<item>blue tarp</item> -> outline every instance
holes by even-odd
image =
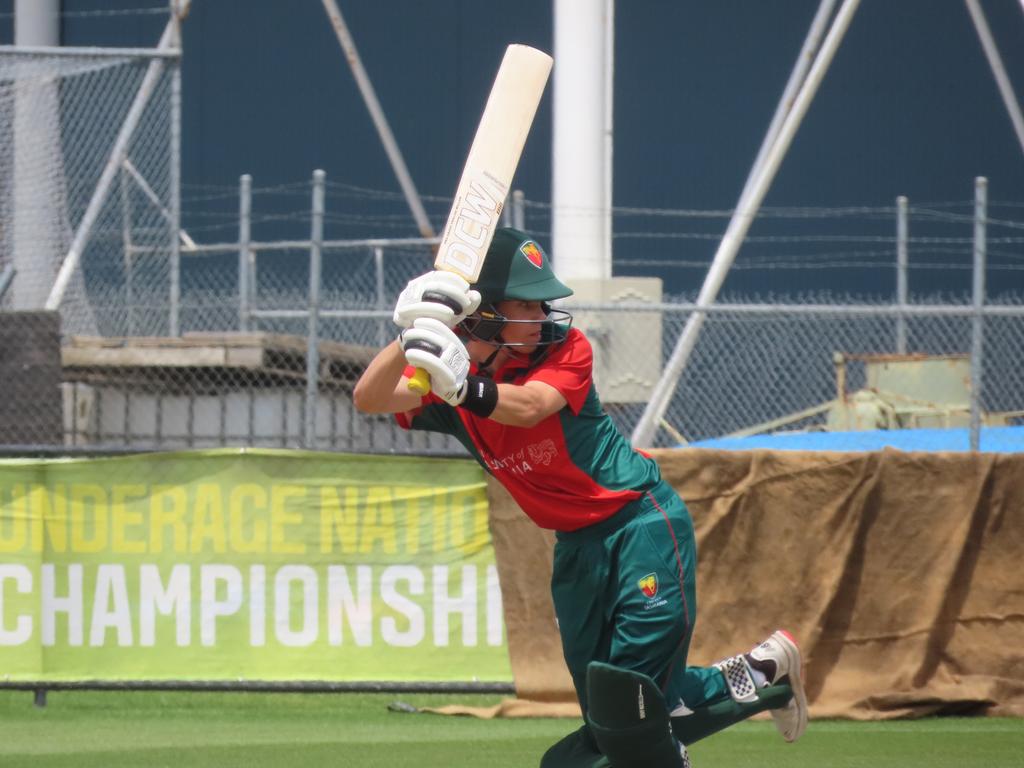
[[[719,438],[691,443],[690,447],[736,450],[769,449],[774,450],[876,451],[889,447],[905,451],[939,452],[944,451],[970,451],[969,432],[966,428],[951,429],[927,429],[832,432],[784,433],[769,435],[760,435],[743,438]],[[980,434],[980,451],[1003,453],[1024,452],[1024,427],[984,427]]]

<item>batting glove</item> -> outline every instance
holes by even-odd
[[[403,328],[411,328],[417,318],[432,318],[442,323],[449,328],[453,328],[478,308],[481,298],[477,291],[471,289],[470,284],[460,276],[447,271],[433,271],[412,279],[398,297],[393,317],[394,323]]]
[[[453,406],[461,404],[466,396],[466,381],[470,368],[469,355],[462,341],[442,322],[433,318],[421,317],[414,321],[412,328],[403,331],[399,338],[408,363],[426,370],[431,379],[431,388],[434,393]]]

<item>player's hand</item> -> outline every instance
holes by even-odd
[[[394,310],[393,321],[402,328],[411,328],[417,318],[432,318],[442,323],[449,328],[454,327],[478,308],[481,299],[480,294],[471,288],[469,283],[460,276],[453,273],[439,270],[427,273],[411,280],[399,296]]]
[[[451,405],[458,406],[466,397],[466,381],[470,368],[469,355],[463,342],[442,322],[434,318],[420,317],[414,321],[412,328],[403,331],[399,339],[409,364],[426,370],[430,377],[430,384],[433,392]]]

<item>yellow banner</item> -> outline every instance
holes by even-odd
[[[81,460],[0,461],[0,655],[6,680],[126,680],[511,681],[483,473],[468,460],[229,449]]]

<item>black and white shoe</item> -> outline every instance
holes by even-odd
[[[793,636],[785,630],[778,630],[762,643],[745,655],[750,666],[764,674],[769,684],[788,682],[793,692],[793,697],[785,707],[771,710],[771,715],[778,730],[787,742],[794,742],[805,732],[808,722],[808,708],[802,676],[802,660],[800,650]]]

